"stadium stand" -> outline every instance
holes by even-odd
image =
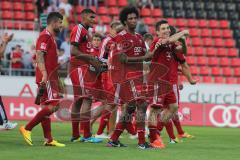
[[[146,8],[140,8],[140,14],[144,21],[148,26],[150,32],[154,33],[154,22],[166,17],[170,24],[179,28],[180,29],[189,29],[190,33],[190,37],[188,40],[188,55],[187,60],[193,72],[193,74],[199,78],[201,82],[230,83],[239,83],[240,71],[238,68],[240,65],[239,53],[240,43],[240,16],[238,11],[240,10],[240,1],[238,0],[219,1],[211,0],[204,0],[200,1],[190,0],[153,0],[154,9]],[[33,30],[35,27],[34,19],[36,18],[34,2],[29,0],[2,0],[0,3],[1,17],[3,22],[2,24],[4,28],[11,29],[20,29]],[[111,19],[117,17],[121,8],[127,5],[127,0],[123,0],[119,1],[115,0],[105,0],[97,10],[94,6],[90,8],[95,10],[104,24],[108,24],[113,20]],[[69,19],[71,29],[75,23],[81,21],[78,17],[76,22],[72,14]],[[73,13],[77,15],[80,13],[83,8],[81,5],[74,8]]]

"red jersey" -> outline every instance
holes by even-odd
[[[113,37],[111,35],[107,35],[106,39],[105,37],[100,46],[100,50],[99,59],[103,61],[103,62],[107,62],[107,60],[110,54],[111,49],[115,48],[114,47],[115,42],[113,41]]]
[[[56,79],[58,77],[57,75],[58,63],[57,46],[56,42],[53,35],[51,35],[51,33],[45,29],[45,30],[42,31],[39,36],[36,43],[36,51],[41,51],[45,53],[44,56],[45,65],[48,77],[49,80],[49,78],[53,79],[52,78]],[[36,67],[36,81],[37,83],[41,82],[42,78],[42,74],[39,69],[40,68]]]
[[[90,50],[90,54],[96,57],[100,57],[99,56],[100,49],[95,47],[92,47]]]
[[[16,58],[20,58],[21,60],[22,56],[22,53],[20,52],[12,52],[11,57],[12,59]],[[22,64],[20,60],[20,62],[18,61],[19,62],[12,63],[12,68],[13,68],[17,69],[22,68]]]
[[[168,69],[167,73],[163,76],[162,75],[161,79],[169,81],[170,79],[171,74],[172,70],[174,70],[173,65],[174,59],[173,54],[176,47],[176,45],[175,43],[171,43],[169,44],[163,45],[158,48],[155,52],[152,59],[152,62],[156,64],[160,64],[166,66]],[[155,48],[156,43],[162,39],[158,38],[154,40],[150,48],[151,53]],[[151,81],[152,80],[153,80],[159,76],[154,73],[153,71],[151,75],[151,72],[149,77]],[[151,69],[149,70],[153,70],[155,69],[153,65],[151,65]],[[172,71],[174,72],[176,71]]]
[[[113,69],[111,77],[117,78],[117,81],[124,81],[128,79],[136,78],[136,76],[141,76],[144,74],[142,73],[143,67],[143,63],[127,63],[127,64],[119,62],[119,54],[122,53],[126,54],[129,57],[135,57],[144,56],[146,51],[146,47],[143,39],[141,35],[137,33],[133,34],[130,33],[125,30],[123,30],[115,37],[114,38],[115,46],[113,51],[111,55],[111,68]]]
[[[170,82],[173,84],[178,84],[178,65],[181,64],[185,63],[186,59],[185,61],[185,57],[183,53],[179,52],[180,53],[175,53],[173,54],[174,60],[172,66],[172,68],[170,72]]]
[[[79,51],[83,52],[85,54],[91,54],[91,50],[92,46],[91,41],[91,37],[88,33],[88,29],[83,26],[82,24],[77,24],[72,30],[70,36],[70,40],[71,44],[78,47]],[[86,64],[86,62],[75,58],[76,57],[72,56],[70,61],[72,66],[77,67]]]

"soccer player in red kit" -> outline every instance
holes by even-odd
[[[50,115],[58,110],[59,106],[58,107],[61,97],[60,92],[59,79],[57,71],[58,67],[57,45],[56,44],[55,37],[60,31],[62,27],[62,22],[63,18],[61,14],[57,12],[51,12],[47,18],[47,25],[46,29],[41,32],[37,40],[36,45],[36,61],[37,65],[36,70],[36,82],[39,88],[42,86],[45,88],[42,97],[41,95],[40,103],[43,108],[35,116],[30,122],[28,122],[26,126],[20,126],[20,132],[23,136],[25,140],[29,145],[33,145],[31,137],[31,132],[34,127],[40,123],[41,123],[46,141],[44,143],[45,146],[51,146],[64,147],[65,145],[58,142],[54,140],[51,134],[51,124]]]
[[[108,99],[108,95],[103,95],[106,96],[102,99],[106,101],[103,101],[103,103],[104,104],[106,104],[100,108],[100,116],[101,116],[98,130],[96,135],[95,136],[95,137],[102,138],[110,138],[104,133],[103,132],[104,130],[107,125],[108,125],[111,115],[115,117],[111,117],[113,121],[110,123],[115,124],[116,117],[115,114],[116,110],[117,112],[116,104],[110,104],[107,102],[111,102],[111,99]],[[115,43],[113,40],[117,33],[123,30],[123,26],[120,21],[113,21],[110,25],[109,33],[104,39],[101,44],[100,49],[99,59],[104,63],[108,63],[108,59],[110,52],[113,48],[115,44]],[[111,80],[109,76],[109,72],[103,72],[102,71],[101,76],[102,89],[107,92],[114,92],[113,85],[111,84]],[[113,129],[114,128],[109,128],[109,133],[111,133]],[[113,114],[110,113],[114,112]]]
[[[148,79],[148,81],[154,81],[158,79],[159,78],[170,83],[171,73],[176,68],[173,68],[173,63],[174,59],[173,54],[175,52],[181,51],[183,47],[175,45],[175,42],[179,39],[184,36],[186,36],[190,33],[186,30],[182,31],[170,37],[170,28],[167,21],[163,20],[160,21],[156,23],[156,31],[159,36],[158,38],[154,40],[150,48],[150,51],[156,50],[155,51],[152,58],[152,63],[158,63],[167,66],[169,69],[167,73],[162,77],[160,77],[154,73],[155,68],[156,69],[154,65],[150,65],[150,71]],[[158,98],[159,93],[155,93],[156,97],[154,97],[155,102],[150,109],[149,123],[150,141],[152,146],[157,148],[161,148],[161,143],[159,143],[157,135],[157,119],[158,114],[153,114],[156,113],[160,113],[161,123],[166,124],[173,116],[177,112],[178,106],[176,97],[174,93],[174,89],[175,91],[177,86],[173,85],[170,91],[166,94],[159,97]],[[158,107],[162,105],[167,107],[162,110],[161,112],[161,107]],[[161,84],[156,83],[157,88],[161,88]]]
[[[186,77],[188,79],[189,83],[193,85],[196,84],[197,80],[193,79],[191,74],[190,69],[185,59],[185,56],[187,52],[186,38],[185,37],[181,37],[178,42],[175,43],[180,43],[180,44],[182,47],[182,52],[177,52],[179,53],[173,52],[173,55],[174,59],[170,76],[170,81],[172,85],[177,86],[176,88],[178,88],[174,91],[177,101],[179,107],[179,100],[180,94],[179,96],[178,77],[178,68],[180,64],[182,71],[182,72]],[[166,129],[168,134],[170,138],[170,143],[177,143],[181,141],[177,138],[176,138],[174,134],[172,122],[173,122],[176,127],[178,133],[178,137],[181,138],[191,138],[195,137],[183,131],[179,118],[178,113],[175,113],[177,114],[173,116],[172,119],[165,124]],[[177,29],[175,27],[171,26],[170,25],[171,35],[173,35],[177,33]],[[158,125],[158,129],[161,131],[163,127],[163,123],[159,122]]]
[[[110,56],[110,68],[111,78],[114,84],[116,92],[115,91],[116,98],[120,98],[123,104],[122,111],[119,122],[116,125],[116,127],[107,145],[107,146],[112,147],[122,147],[126,146],[119,141],[119,137],[123,131],[125,129],[129,130],[132,126],[131,121],[131,114],[133,114],[137,108],[136,118],[136,122],[138,137],[138,148],[143,149],[147,149],[151,147],[145,140],[145,118],[146,114],[147,104],[145,100],[141,94],[141,89],[136,88],[139,86],[143,86],[143,79],[142,81],[143,73],[143,62],[139,63],[127,63],[132,62],[145,55],[146,49],[144,41],[141,35],[135,32],[137,21],[139,14],[136,8],[131,6],[128,6],[123,9],[120,14],[120,19],[121,23],[125,26],[125,30],[121,31],[114,39],[116,45]]]
[[[81,141],[94,143],[98,143],[103,140],[96,138],[92,136],[90,129],[91,107],[92,104],[91,87],[93,87],[96,79],[96,73],[89,70],[93,68],[97,73],[102,64],[95,57],[91,52],[92,47],[90,34],[88,33],[88,29],[93,26],[95,20],[95,16],[96,16],[95,12],[90,9],[84,9],[81,13],[81,23],[75,26],[72,30],[71,35],[70,33],[71,50],[70,71],[69,75],[71,79],[73,85],[74,97],[74,104],[72,107],[71,120],[72,118],[72,136],[71,141],[74,142]],[[82,138],[80,138],[79,125],[81,119],[81,123],[82,122],[84,130],[84,134]],[[80,116],[80,108],[82,113]]]

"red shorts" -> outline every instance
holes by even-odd
[[[59,93],[60,93],[60,91],[59,80],[57,79],[55,80],[50,80],[46,83],[45,88],[44,94],[43,95],[40,99],[40,104],[43,105],[51,105],[55,106],[59,104],[61,98],[62,98]],[[37,84],[38,86],[38,90],[39,88],[39,84]]]
[[[86,65],[84,66],[79,67],[75,68],[75,67],[70,68],[70,73],[69,75],[71,79],[73,87],[74,98],[76,99],[83,98],[90,98],[92,97],[94,92],[93,90],[95,89],[99,89],[101,85],[97,74],[89,70],[89,67]]]
[[[114,96],[114,103],[118,103],[122,104],[129,103],[134,101],[145,100],[146,97],[143,91],[144,91],[145,86],[142,82],[142,79],[134,79],[130,80],[125,81],[127,82],[121,83],[114,84],[115,91]]]
[[[151,106],[154,107],[168,107],[169,104],[178,103],[178,96],[177,89],[177,85],[173,84],[175,85],[172,85],[172,90],[165,94],[159,94],[158,91],[160,90],[156,89],[154,91],[154,95],[151,99],[150,102],[152,103]]]

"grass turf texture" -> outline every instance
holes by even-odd
[[[136,147],[137,140],[130,140],[128,134],[124,133],[121,142],[129,146],[126,148],[112,148],[106,147],[107,140],[100,144],[80,143],[72,143],[69,141],[71,136],[71,127],[70,123],[53,123],[52,130],[55,139],[67,145],[65,148],[47,147],[42,146],[43,142],[43,137],[42,130],[40,125],[35,128],[32,133],[32,138],[35,146],[27,146],[24,141],[18,130],[18,128],[11,131],[0,131],[0,159],[3,160],[5,159],[10,160],[22,159],[29,160],[29,159],[40,160],[44,159],[51,160],[71,159],[84,160],[114,160],[118,159],[127,160],[139,160],[143,159],[154,160],[156,159],[169,160],[239,160],[240,156],[240,128],[221,128],[199,127],[184,127],[185,130],[197,137],[194,139],[184,139],[184,143],[174,144],[168,144],[168,138],[164,130],[163,137],[164,141],[167,145],[166,149],[160,150],[155,149],[149,150],[141,150]],[[27,122],[19,121],[19,126]]]

